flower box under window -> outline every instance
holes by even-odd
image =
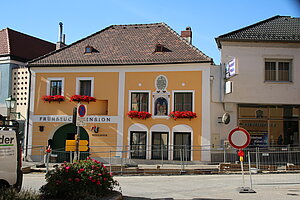
[[[196,113],[195,113],[191,111],[173,111],[175,112],[171,112],[169,116],[174,119],[186,118],[190,119],[195,118],[197,117]]]
[[[96,98],[90,96],[80,95],[72,95],[70,100],[72,101],[83,102],[89,102],[87,103],[91,102],[95,102],[96,100]]]
[[[149,113],[144,111],[129,111],[127,114],[128,117],[131,118],[146,119],[151,117],[153,115]]]
[[[54,101],[58,101],[60,104],[60,102],[65,100],[65,97],[60,95],[45,95],[47,96],[43,96],[42,99],[45,103],[46,101],[50,103],[50,102]]]

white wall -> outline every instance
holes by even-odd
[[[300,104],[300,44],[274,44],[264,43],[266,44],[258,43],[243,43],[223,42],[221,52],[221,62],[226,63],[234,57],[237,59],[238,73],[239,74],[229,79],[233,82],[233,93],[224,96],[224,102],[248,103],[271,104]],[[264,62],[266,58],[287,59],[292,59],[292,82],[286,83],[268,83],[264,81],[264,66],[265,68]]]

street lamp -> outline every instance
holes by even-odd
[[[4,101],[6,102],[6,106],[9,111],[8,116],[9,121],[10,120],[10,116],[11,114],[15,114],[19,117],[17,118],[20,118],[20,113],[18,112],[12,112],[11,110],[15,108],[16,103],[16,99],[11,96],[13,95],[11,95]]]

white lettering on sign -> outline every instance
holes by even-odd
[[[65,116],[59,115],[35,115],[32,117],[32,121],[35,122],[59,122],[68,123],[72,123],[72,116],[68,116],[64,115]],[[120,120],[118,116],[87,116],[84,121],[86,123],[118,123]]]

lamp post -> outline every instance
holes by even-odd
[[[8,110],[8,115],[7,113],[8,117],[8,120],[10,120],[10,116],[12,112],[12,109],[14,109],[16,104],[16,99],[11,96],[13,95],[11,95],[4,101],[6,102],[6,106]]]

